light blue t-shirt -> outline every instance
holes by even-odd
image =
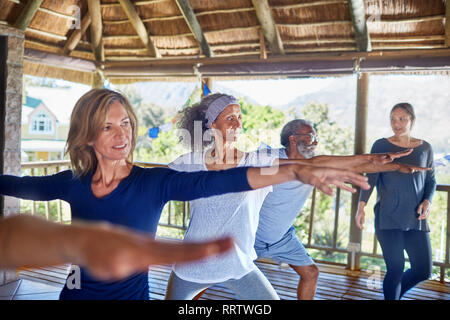
[[[297,181],[293,181],[273,186],[273,192],[269,193],[265,199],[261,208],[260,213],[259,223],[256,235],[256,239],[267,243],[274,243],[280,240],[293,224],[302,207],[313,189],[312,185],[307,184]],[[279,153],[279,158],[284,159],[288,159],[285,149],[272,149],[274,154]]]

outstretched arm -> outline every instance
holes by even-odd
[[[392,163],[393,160],[409,155],[414,149],[410,149],[406,151],[393,153],[392,152],[344,156],[334,156],[326,155],[318,156],[308,159],[303,159],[299,160],[293,159],[279,159],[280,164],[294,163],[315,166],[329,167],[339,169],[345,169],[362,173],[373,173],[387,171],[399,171],[405,173],[413,173],[426,170],[430,170],[429,168],[425,168],[397,163]]]
[[[110,225],[105,223],[86,223],[76,222],[69,226],[49,222],[39,218],[25,215],[18,215],[0,220],[0,268],[14,268],[24,266],[32,266],[36,267],[62,264],[70,262],[74,264],[87,267],[93,275],[103,280],[123,278],[137,272],[145,272],[151,264],[180,263],[200,259],[227,251],[233,244],[230,238],[200,243],[178,243],[155,240],[147,235],[140,234],[124,228]]]
[[[326,194],[333,195],[331,185],[337,186],[353,193],[357,190],[345,184],[350,183],[365,189],[369,189],[369,185],[365,176],[348,170],[292,164],[287,164],[278,166],[258,168],[249,168],[247,172],[248,184],[254,189],[260,188],[289,181],[297,180],[314,186]]]

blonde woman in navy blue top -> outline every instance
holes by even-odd
[[[137,136],[137,119],[127,99],[118,93],[107,89],[93,89],[80,98],[76,104],[72,113],[67,144],[67,151],[71,158],[72,169],[48,176],[38,177],[18,177],[0,174],[0,194],[35,200],[46,200],[61,199],[70,203],[73,220],[79,220],[107,222],[125,227],[136,232],[154,236],[162,209],[167,201],[174,200],[187,201],[232,192],[242,192],[288,181],[297,180],[314,185],[327,194],[333,193],[330,185],[341,185],[347,182],[368,189],[367,178],[351,171],[293,164],[279,166],[273,175],[264,175],[260,168],[242,167],[219,171],[197,172],[178,172],[165,168],[144,169],[133,165],[132,158]],[[71,289],[65,286],[60,295],[60,299],[149,299],[148,272],[140,272],[118,281],[100,281],[85,268],[81,268],[81,289]]]
[[[398,152],[407,149],[413,149],[412,153],[393,162],[432,168],[432,170],[420,172],[410,175],[399,172],[384,172],[368,174],[370,189],[361,191],[358,211],[356,217],[356,223],[362,230],[365,219],[365,213],[364,209],[374,187],[377,187],[377,200],[374,208],[375,218],[375,229],[376,235],[382,249],[387,271],[383,283],[383,291],[386,300],[398,300],[409,290],[420,282],[429,278],[432,270],[432,254],[427,219],[430,213],[431,202],[436,186],[436,182],[434,174],[433,152],[430,144],[426,141],[411,137],[411,130],[415,121],[415,114],[412,106],[408,103],[399,103],[392,108],[390,115],[391,127],[395,135],[377,140],[372,147],[371,153],[390,152]],[[405,261],[404,256],[405,250],[409,257],[411,268],[404,272]]]

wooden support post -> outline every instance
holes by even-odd
[[[23,69],[24,33],[21,29],[0,25],[0,134],[0,174],[21,175],[21,126],[23,83]],[[20,203],[18,198],[7,196],[0,196],[0,217],[6,217],[20,212]],[[17,280],[14,270],[6,271],[0,270],[0,285]]]
[[[43,1],[44,0],[29,0],[22,11],[17,19],[14,24],[14,27],[19,29],[24,30],[28,27],[39,8]]]
[[[2,142],[0,145],[0,174],[4,174],[4,153],[5,149],[3,145],[6,137],[5,131],[6,113],[5,111],[6,107],[6,85],[4,81],[0,81],[0,141]],[[0,36],[0,77],[2,80],[7,77],[7,65],[8,43],[8,37],[4,36]],[[4,216],[4,205],[3,198],[4,197],[0,196],[0,217]],[[0,280],[0,284],[4,284],[1,278]]]
[[[449,264],[450,262],[450,192],[447,192],[447,215],[446,232],[446,236],[445,255],[445,264]],[[443,268],[441,274],[440,281],[441,283],[445,283],[445,268]]]
[[[357,80],[357,88],[355,133],[354,154],[362,154],[366,152],[365,148],[366,142],[366,133],[367,121],[368,103],[369,73],[362,73]],[[355,192],[352,196],[350,222],[350,236],[349,243],[361,246],[362,234],[361,230],[357,226],[355,220],[355,216],[358,208],[359,192]],[[350,252],[348,256],[347,268],[351,269],[352,264],[354,270],[360,270],[360,253],[356,252],[353,262]]]
[[[315,210],[316,194],[316,190],[318,189],[314,188],[312,194],[312,199],[311,206],[309,223],[308,240],[307,245],[310,246],[312,245],[312,238],[313,230],[314,218]]]
[[[333,232],[333,248],[336,249],[337,247],[337,243],[339,223],[340,200],[341,196],[340,197],[341,191],[340,187],[339,189],[338,187],[336,191],[335,208],[335,216]]]

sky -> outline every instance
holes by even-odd
[[[219,84],[239,92],[243,92],[262,105],[270,105],[275,106],[287,104],[300,95],[317,91],[331,84],[335,80],[332,78],[309,78],[305,79],[287,79],[255,80],[250,81],[246,80],[215,81]]]
[[[310,93],[321,90],[323,88],[330,85],[335,79],[333,78],[306,78],[302,79],[279,79],[257,80],[242,80],[214,81],[214,83],[219,84],[235,91],[243,93],[257,102],[262,105],[266,105],[277,106],[284,105],[290,102],[300,95]],[[69,82],[62,80],[57,80],[56,83],[59,86],[69,85],[76,91],[87,91],[91,88],[85,85]]]

